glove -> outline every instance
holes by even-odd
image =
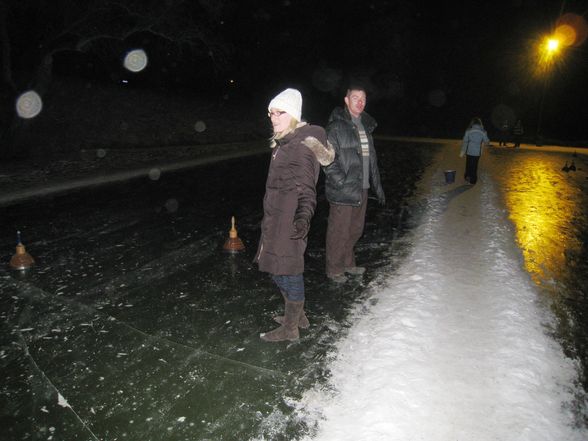
[[[305,238],[307,236],[309,229],[309,224],[306,220],[302,219],[298,219],[294,221],[294,228],[295,232],[294,233],[290,238],[294,240],[301,239]]]
[[[384,194],[383,193],[379,196],[378,197],[378,202],[380,206],[385,206],[386,202],[386,199]]]

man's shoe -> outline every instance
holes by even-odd
[[[353,266],[355,267],[350,267],[345,269],[345,273],[353,275],[362,275],[365,273],[366,269],[365,267],[357,266]]]
[[[330,275],[326,276],[332,281],[338,284],[341,284],[347,282],[347,277],[342,273],[340,274]]]

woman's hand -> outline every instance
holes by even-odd
[[[294,221],[294,226],[295,232],[290,238],[294,240],[302,239],[306,237],[308,233],[309,229],[309,224],[306,220],[302,219],[298,219]]]

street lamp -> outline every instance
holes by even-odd
[[[544,78],[540,103],[538,116],[536,136],[536,145],[542,145],[542,140],[541,127],[545,95],[549,78],[549,75],[556,60],[557,56],[560,52],[561,42],[557,36],[547,36],[543,41],[539,47],[539,51],[538,68],[539,72]]]
[[[548,54],[553,54],[557,51],[560,46],[560,43],[558,39],[554,38],[548,38],[547,43],[546,41],[547,50]]]
[[[588,37],[588,24],[583,16],[571,12],[564,14],[557,19],[555,26],[551,35],[544,38],[538,45],[538,49],[534,54],[536,61],[534,65],[535,74],[539,77],[543,77],[543,84],[537,124],[537,137],[538,145],[542,141],[541,126],[544,103],[548,80],[550,75],[554,68],[556,63],[559,64],[562,60],[562,51],[578,47],[584,43]]]

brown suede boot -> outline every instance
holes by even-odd
[[[267,333],[260,334],[260,338],[266,341],[274,342],[288,340],[292,341],[299,339],[298,323],[304,302],[293,302],[285,299],[285,311],[283,323],[281,326]]]
[[[305,329],[309,328],[310,324],[303,307],[299,318],[298,324],[298,328]],[[274,316],[273,318],[277,323],[282,324],[283,324],[284,316]],[[282,294],[284,298],[285,301],[287,301],[286,295]],[[304,304],[304,301],[301,302]]]
[[[299,328],[303,329],[307,329],[311,326],[310,325],[309,321],[306,315],[304,310],[302,310],[299,320],[298,325]],[[284,316],[274,316],[273,318],[275,322],[280,323],[278,324],[283,324],[283,322]]]

